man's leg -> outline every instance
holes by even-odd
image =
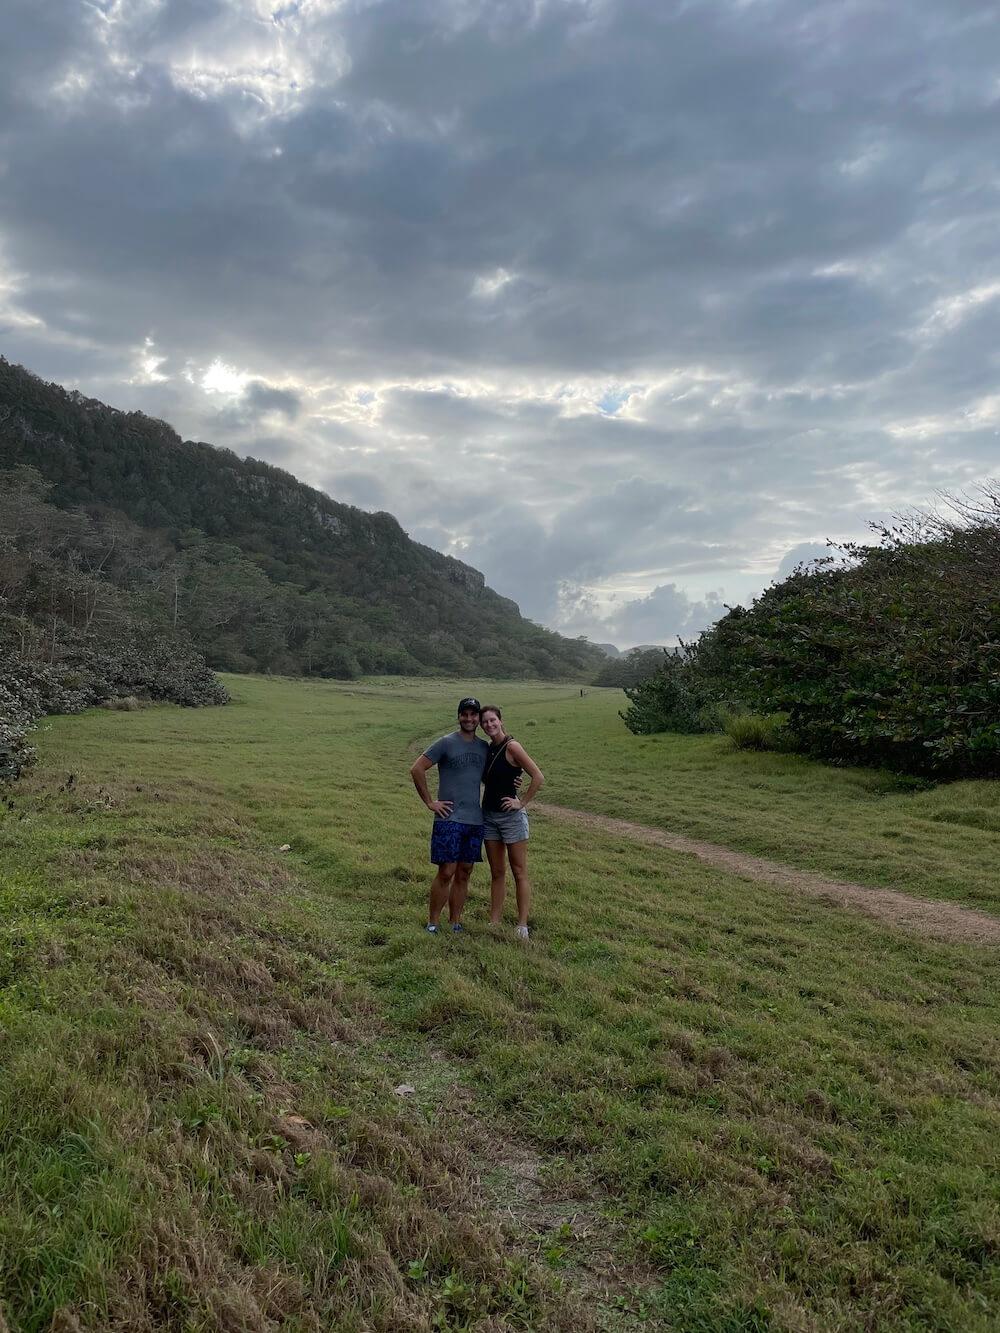
[[[490,839],[485,845],[491,872],[491,898],[490,921],[491,925],[497,925],[501,922],[506,890],[506,850],[502,841]]]
[[[531,887],[526,866],[528,842],[526,839],[520,842],[508,845],[506,849],[515,881],[519,928],[526,927],[531,905]]]
[[[456,863],[452,862],[439,865],[430,890],[428,913],[429,925],[438,926],[444,905],[448,902],[456,872]]]
[[[453,926],[460,924],[469,889],[469,880],[475,864],[468,862],[460,862],[456,865],[449,898],[449,913],[450,921]]]

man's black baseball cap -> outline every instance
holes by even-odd
[[[478,713],[481,709],[480,701],[473,697],[466,697],[459,702],[457,711],[460,715],[463,711],[472,710]]]

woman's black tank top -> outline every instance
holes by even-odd
[[[503,811],[502,800],[506,797],[517,797],[518,793],[514,784],[516,779],[524,771],[518,766],[512,765],[507,758],[506,751],[507,743],[513,738],[507,737],[498,745],[491,743],[484,776],[483,809],[493,812]]]

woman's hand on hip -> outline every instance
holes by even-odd
[[[508,813],[522,810],[525,808],[519,798],[513,797],[504,797],[502,800],[502,807],[504,811]]]

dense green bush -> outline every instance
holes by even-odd
[[[693,730],[692,709],[720,703],[763,714],[785,713],[788,742],[802,751],[830,759],[952,777],[1000,774],[1000,485],[993,484],[974,501],[955,502],[947,515],[919,516],[879,530],[877,544],[843,547],[839,556],[802,569],[765,591],[749,609],[734,608],[676,662],[628,694],[633,706],[624,716],[632,731]]]
[[[883,532],[881,545],[847,549],[848,563],[798,574],[784,586],[768,591],[741,621],[738,675],[746,698],[764,709],[788,712],[790,730],[803,750],[826,757],[871,763],[916,772],[938,772],[956,776],[1000,772],[1000,522],[993,520],[970,525],[921,523]]]

